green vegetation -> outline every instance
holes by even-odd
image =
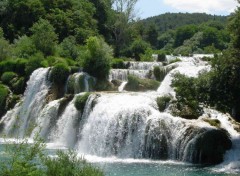
[[[108,44],[104,42],[105,41],[101,38],[95,37],[90,37],[87,41],[87,48],[83,57],[82,64],[84,72],[85,71],[91,75],[99,79],[107,79],[108,77],[111,66],[112,52],[112,50]]]
[[[12,72],[4,72],[1,77],[1,81],[5,84],[8,85],[10,85],[12,80],[18,76],[16,73]]]
[[[9,93],[9,92],[8,88],[1,84],[0,85],[0,117],[5,113],[7,109],[6,107],[6,103]]]
[[[41,67],[52,67],[52,79],[55,84],[63,85],[70,73],[78,72],[79,68],[97,78],[96,90],[113,90],[117,88],[107,81],[110,68],[127,68],[122,59],[113,59],[113,55],[117,58],[133,58],[140,61],[153,61],[152,54],[158,54],[157,61],[165,62],[166,54],[187,55],[197,53],[224,53],[210,60],[212,67],[212,71],[201,75],[198,79],[178,76],[173,84],[177,93],[177,109],[181,112],[187,111],[197,116],[201,113],[200,105],[208,105],[216,108],[221,111],[230,113],[236,118],[240,118],[240,97],[239,88],[240,82],[239,53],[240,47],[239,20],[239,9],[229,17],[228,27],[225,26],[228,17],[196,13],[192,14],[176,13],[169,13],[139,21],[136,21],[134,8],[138,0],[117,1],[103,0],[57,0],[53,1],[39,0],[12,0],[1,3],[0,24],[0,71],[1,83],[9,87],[14,94],[22,94],[29,77],[34,70]],[[143,80],[130,76],[128,86],[129,90],[156,90],[159,82],[148,80]],[[157,67],[152,71],[158,81],[162,81],[168,71]],[[5,72],[15,72],[15,77],[11,74]]]
[[[117,69],[124,69],[126,67],[124,63],[124,60],[119,58],[116,58],[112,59],[111,63],[111,67]]]
[[[203,120],[208,123],[212,126],[217,127],[215,128],[220,128],[221,124],[221,123],[218,119],[214,119],[204,118]]]
[[[80,95],[76,97],[74,104],[77,110],[81,111],[83,113],[84,108],[89,96],[92,94],[90,93],[85,93],[82,95]]]
[[[0,175],[9,176],[25,175],[32,176],[65,176],[69,175],[74,176],[102,176],[104,175],[102,171],[94,167],[89,164],[83,159],[77,158],[76,152],[70,151],[67,152],[63,151],[57,151],[56,157],[51,157],[46,154],[44,150],[46,145],[40,140],[35,141],[33,144],[29,144],[24,140],[23,142],[11,144],[7,144],[5,151],[7,153],[7,157],[2,161],[0,163]]]
[[[157,101],[157,106],[158,104],[159,111],[164,111],[167,107],[167,106],[171,100],[171,97],[169,96],[164,96],[162,97],[158,97],[156,101]]]
[[[59,85],[64,85],[69,75],[70,71],[67,65],[63,64],[64,63],[60,63],[58,64],[57,64],[52,68],[51,73],[50,79],[56,84]]]
[[[165,68],[161,66],[162,67],[158,66],[155,66],[153,70],[153,73],[156,79],[156,80],[160,82],[164,80],[165,77],[169,71]]]
[[[154,80],[148,79],[141,79],[133,75],[128,75],[128,83],[126,85],[125,90],[130,91],[142,91],[151,90],[155,90],[159,87],[160,83],[160,82]]]
[[[198,86],[196,82],[196,78],[188,77],[187,77],[184,75],[180,74],[176,74],[174,79],[172,82],[172,86],[173,86],[176,93],[176,96],[177,100],[175,105],[175,109],[173,110],[173,114],[184,118],[191,119],[195,119],[199,117],[202,113],[202,108],[199,103],[199,96],[197,92],[197,88]]]
[[[57,42],[57,34],[55,34],[54,29],[54,28],[50,23],[50,22],[46,20],[40,19],[38,22],[34,23],[34,24],[31,29],[31,31],[33,34],[31,37],[33,43],[36,47],[37,50],[41,51],[44,55],[45,56],[53,55],[55,51]]]

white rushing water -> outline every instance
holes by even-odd
[[[46,99],[45,99],[50,87],[50,83],[48,81],[48,76],[50,68],[40,68],[33,72],[28,82],[27,83],[27,88],[25,91],[23,99],[21,103],[16,106],[13,110],[9,112],[2,118],[1,122],[4,122],[5,125],[4,132],[7,135],[15,135],[10,133],[14,133],[18,135],[18,137],[24,137],[26,130],[30,125],[35,123],[35,119],[45,105]]]
[[[118,79],[124,81],[119,88],[119,93],[100,92],[91,94],[86,103],[83,112],[78,111],[75,107],[74,103],[77,96],[81,96],[85,93],[76,94],[85,91],[90,91],[89,84],[90,76],[82,73],[77,73],[71,76],[68,81],[67,91],[73,91],[76,95],[70,99],[64,97],[60,99],[47,102],[46,98],[51,86],[47,79],[50,68],[36,70],[31,76],[22,101],[17,105],[2,118],[1,123],[3,127],[2,134],[9,136],[19,137],[30,136],[31,139],[38,133],[49,143],[49,148],[74,148],[81,155],[87,156],[91,160],[113,160],[118,161],[122,160],[127,161],[152,161],[147,159],[179,161],[197,163],[201,163],[203,160],[201,151],[197,150],[200,141],[209,133],[218,129],[205,122],[203,118],[218,119],[221,123],[221,127],[229,132],[233,145],[231,150],[227,151],[223,163],[215,168],[225,172],[232,171],[239,172],[240,164],[240,138],[239,133],[235,130],[233,121],[229,116],[210,109],[205,109],[203,116],[196,120],[188,120],[178,117],[173,117],[168,110],[160,112],[156,101],[157,97],[165,95],[170,95],[175,96],[175,92],[171,86],[173,75],[177,73],[185,74],[186,76],[197,77],[200,72],[205,70],[207,71],[211,69],[206,63],[197,58],[193,58],[181,57],[182,62],[172,64],[165,67],[167,76],[163,79],[158,90],[150,92],[122,92],[127,82],[127,74],[137,72],[139,77],[145,77],[149,70],[153,68],[153,63],[148,64],[130,63],[130,70],[112,70],[109,80]],[[84,85],[79,83],[80,76],[83,81]],[[19,125],[18,131],[14,126]]]

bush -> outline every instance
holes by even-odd
[[[125,66],[124,61],[125,60],[121,59],[114,58],[111,63],[112,68],[117,69],[125,69]]]
[[[16,73],[12,72],[4,72],[1,77],[1,81],[5,84],[7,85],[11,85],[13,83],[11,83],[13,79],[18,77],[18,75]]]
[[[202,113],[202,108],[199,101],[200,99],[200,93],[198,93],[198,89],[197,78],[187,77],[184,75],[180,74],[176,74],[175,77],[172,82],[172,88],[173,86],[176,93],[177,102],[176,103],[176,108],[178,109],[175,114],[176,115],[186,118],[198,118]]]
[[[37,50],[41,51],[44,55],[45,56],[54,55],[55,49],[56,49],[57,39],[58,39],[57,34],[53,31],[55,30],[53,26],[49,23],[49,21],[42,19],[35,23],[34,24],[31,29],[31,31],[33,34],[31,37],[32,40],[34,45],[35,45]]]
[[[78,159],[76,153],[75,153],[71,151],[67,152],[59,151],[57,152],[57,156],[56,158],[48,157],[45,159],[44,163],[46,166],[46,175],[49,176],[103,176],[103,172],[93,167],[89,164],[83,159]]]
[[[57,64],[53,67],[51,71],[50,80],[54,82],[53,83],[57,84],[58,85],[65,85],[67,79],[70,73],[70,70],[66,64],[60,63],[58,64]]]
[[[32,56],[26,64],[25,71],[26,75],[29,76],[31,75],[33,71],[41,67],[45,67],[47,66],[43,64],[44,58],[42,54],[41,53],[37,53],[33,56]]]
[[[87,41],[87,48],[83,56],[82,57],[82,63],[83,71],[84,71],[95,77],[99,79],[107,79],[108,77],[111,66],[111,62],[112,56],[113,55],[112,50],[108,44],[101,38],[94,37],[90,37]]]
[[[16,59],[14,60],[8,60],[1,62],[0,63],[0,75],[4,73],[5,72],[11,72],[13,71],[20,75],[25,75],[25,69],[27,61],[28,60],[22,59]]]
[[[45,145],[41,140],[37,139],[33,144],[28,144],[27,140],[23,140],[23,141],[19,143],[7,144],[5,149],[5,153],[9,157],[3,160],[5,161],[1,161],[0,168],[0,175],[7,176],[103,176],[103,172],[87,163],[84,159],[78,159],[76,153],[71,151],[67,152],[61,151],[57,151],[57,157],[51,157],[44,153]]]
[[[142,91],[151,90],[155,90],[159,87],[160,83],[160,82],[154,80],[148,79],[141,79],[133,75],[128,75],[128,83],[126,85],[125,89],[129,91]]]
[[[140,55],[145,53],[145,52],[149,47],[150,49],[150,44],[140,39],[136,39],[132,44],[130,48],[131,48],[131,50],[132,54],[137,61],[140,61]]]
[[[80,95],[76,97],[74,104],[77,110],[81,111],[83,113],[84,108],[89,96],[90,96],[90,93],[85,93],[82,95]]]
[[[16,79],[16,81],[12,83],[11,87],[14,93],[19,94],[23,94],[25,90],[25,78],[23,77],[19,77],[21,78]]]
[[[0,85],[0,117],[6,112],[7,108],[6,109],[7,100],[9,93],[9,91],[7,87],[1,84]]]
[[[70,58],[76,60],[79,55],[79,51],[78,49],[76,40],[74,36],[70,36],[66,38],[65,38],[59,46],[59,54],[61,57]]]
[[[12,53],[11,49],[11,46],[8,41],[3,38],[0,38],[0,61],[4,60],[11,56],[11,51]]]
[[[158,56],[157,61],[160,62],[164,62],[166,59],[166,55],[163,51],[162,53],[159,53]]]
[[[36,53],[37,53],[37,50],[30,37],[29,37],[25,35],[23,36],[18,39],[14,41],[14,49],[13,51],[15,56],[21,58],[29,58]]]
[[[157,103],[159,110],[160,111],[164,111],[167,107],[167,106],[171,100],[171,97],[169,96],[164,96],[162,97],[158,97],[157,99]]]

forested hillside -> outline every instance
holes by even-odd
[[[226,24],[227,22],[227,17],[225,16],[221,16],[213,15],[202,13],[166,13],[161,15],[152,17],[142,20],[143,24],[147,26],[152,23],[154,23],[156,26],[158,31],[161,32],[165,32],[168,30],[172,30],[185,25],[190,25],[190,24],[194,25],[198,25],[202,23],[205,23],[211,21],[219,22],[222,24]]]

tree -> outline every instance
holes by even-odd
[[[158,46],[157,47],[158,43],[158,32],[155,24],[150,24],[147,28],[145,32],[145,34],[146,38],[145,36],[146,41],[150,43],[152,47],[156,49]]]
[[[93,16],[96,21],[97,21],[97,25],[99,33],[105,37],[105,39],[110,39],[110,30],[109,26],[110,18],[112,10],[111,8],[112,6],[112,0],[89,0],[90,2],[94,4],[96,10]]]
[[[32,40],[37,49],[37,50],[41,51],[44,55],[45,56],[53,55],[55,51],[55,49],[57,42],[58,37],[54,30],[55,30],[53,26],[49,23],[49,21],[42,19],[41,19],[32,26],[31,30],[33,34],[31,37]]]
[[[16,40],[14,40],[14,49],[13,51],[15,56],[19,58],[24,58],[28,59],[29,58],[37,52],[37,50],[31,38],[25,35],[21,37],[20,37]]]
[[[5,59],[11,55],[11,46],[8,41],[4,38],[4,33],[1,27],[0,28],[0,61]]]
[[[21,36],[25,34],[29,34],[29,28],[37,21],[42,17],[45,15],[45,10],[41,1],[42,0],[9,0],[6,2],[5,0],[5,5],[4,10],[1,11],[0,16],[0,23],[4,30],[6,34],[6,38],[12,41],[19,36]]]
[[[146,48],[150,48],[150,45],[146,42],[140,39],[136,39],[132,44],[130,48],[131,48],[131,51],[134,57],[137,61],[140,61],[140,55],[146,53],[144,52],[148,49]]]
[[[61,41],[67,37],[72,35],[76,38],[77,42],[83,44],[88,37],[89,39],[89,37],[97,34],[97,22],[93,17],[94,13],[95,15],[95,10],[94,6],[91,2],[84,0],[56,0],[52,1],[46,0],[40,0],[42,1],[47,14],[45,18],[46,19],[54,26],[59,37],[60,42]]]
[[[77,45],[76,38],[74,36],[70,36],[66,38],[65,38],[61,44],[60,43],[59,49],[60,51],[59,52],[60,56],[73,59],[76,60],[79,55],[79,53]]]
[[[194,25],[187,25],[182,27],[181,27],[177,29],[175,37],[175,47],[181,46],[186,39],[190,39],[197,31],[197,27]]]
[[[115,53],[116,57],[120,55],[120,51],[124,49],[127,45],[130,37],[129,33],[131,29],[130,28],[131,24],[129,23],[132,22],[134,20],[135,16],[135,12],[134,8],[138,0],[113,0],[113,7],[115,11],[116,12],[112,14],[113,18],[112,19],[112,27],[111,25],[113,35],[114,37]]]
[[[112,54],[113,56],[112,50],[108,44],[101,38],[95,37],[90,37],[87,41],[86,48],[87,46],[87,49],[82,59],[83,59],[82,62],[83,70],[90,74],[91,75],[101,80],[104,80],[108,78],[109,73],[111,66]]]

